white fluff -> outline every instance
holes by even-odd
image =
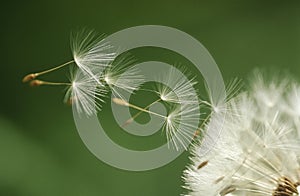
[[[116,97],[122,98],[122,91],[125,91],[129,93],[133,93],[134,91],[138,90],[140,86],[144,83],[144,77],[137,68],[131,66],[134,62],[134,58],[128,55],[125,55],[125,56],[119,59],[117,59],[115,63],[110,65],[106,68],[101,76],[101,81],[103,81],[107,84],[109,88]]]
[[[100,36],[95,32],[91,30],[83,29],[71,34],[71,47],[73,55],[74,60],[76,64],[82,71],[86,73],[91,77],[100,85],[99,79],[96,75],[101,73],[105,67],[107,67],[111,61],[113,61],[117,53],[112,52],[112,46],[107,43],[103,37],[104,36]]]
[[[270,82],[265,82],[262,75],[258,74],[252,86],[251,90],[244,92],[233,98],[227,104],[226,109],[226,113],[214,113],[209,121],[206,125],[201,143],[193,146],[192,151],[191,163],[185,171],[183,178],[185,182],[185,186],[190,196],[223,196],[227,195],[252,196],[295,196],[300,195],[299,191],[300,181],[300,104],[300,87],[297,83],[287,81],[277,82],[274,80]],[[214,146],[209,146],[211,151],[206,151],[211,139],[217,138],[218,139]]]
[[[193,139],[199,125],[200,114],[198,97],[194,86],[196,83],[193,79],[189,79],[184,76],[187,75],[186,70],[180,70],[181,76],[178,72],[177,68],[171,67],[166,73],[162,73],[160,80],[161,82],[156,85],[156,92],[162,102],[167,104],[168,108],[168,114],[164,121],[163,129],[169,142],[170,146],[177,150],[182,149],[187,149],[190,143]]]
[[[70,76],[71,85],[68,89],[65,96],[65,102],[69,100],[71,100],[72,104],[75,106],[76,110],[79,114],[83,113],[88,116],[95,115],[101,108],[101,107],[100,103],[103,102],[102,98],[106,93],[106,91],[104,90],[102,85],[98,85],[98,82],[96,81],[86,73],[80,70],[81,69],[76,69],[75,71],[71,70],[71,78]],[[99,76],[95,74],[95,77],[99,78]]]
[[[194,87],[197,83],[194,79],[186,80],[188,79],[184,78],[177,74],[177,70],[175,67],[171,67],[168,72],[161,75],[160,76],[160,80],[164,84],[158,83],[157,82],[156,88],[156,92],[162,101],[168,102],[171,103],[189,104],[191,105],[198,104],[199,101],[197,96],[194,92]],[[191,75],[186,73],[188,72],[182,68],[180,68],[182,74],[187,75]]]

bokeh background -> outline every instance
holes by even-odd
[[[0,21],[1,58],[0,135],[0,195],[10,196],[73,195],[93,196],[100,195],[139,195],[148,196],[179,195],[183,193],[181,175],[188,161],[188,152],[183,154],[173,162],[161,168],[144,172],[132,172],[119,170],[101,162],[89,152],[80,139],[73,121],[71,108],[62,103],[64,89],[51,87],[31,88],[21,82],[22,76],[33,71],[42,70],[72,59],[69,44],[70,31],[79,27],[90,27],[102,33],[110,34],[131,26],[151,24],[171,26],[186,32],[200,41],[210,52],[219,66],[225,80],[235,77],[245,79],[254,68],[267,68],[272,71],[289,72],[297,79],[300,75],[300,1],[293,0],[287,1],[263,1],[259,0],[247,1],[209,1],[191,0],[137,1],[67,0],[37,1],[29,0],[27,1],[9,1],[1,2]],[[172,63],[184,63],[185,59],[153,47],[131,52],[140,60],[162,60]],[[126,146],[133,148],[149,148],[148,143],[136,137],[127,135],[118,130],[110,135],[111,137]],[[48,80],[62,81],[66,79],[66,70],[62,70],[44,77]],[[106,105],[100,115],[106,118],[106,127],[116,127],[114,121],[110,119],[109,105]],[[147,115],[139,120],[147,120]]]

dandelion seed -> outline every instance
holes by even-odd
[[[64,85],[69,87],[65,97],[65,102],[74,104],[76,109],[80,113],[84,113],[89,116],[95,114],[100,108],[99,102],[102,102],[102,98],[105,93],[103,85],[100,81],[100,73],[114,60],[116,53],[112,51],[113,47],[106,42],[103,36],[99,36],[93,31],[83,29],[83,30],[75,32],[71,34],[71,48],[73,55],[73,59],[63,64],[47,70],[26,75],[22,81],[25,82],[30,82],[30,86],[53,85]],[[76,71],[71,73],[71,83],[60,83],[38,80],[37,77],[57,70],[72,64],[75,64],[77,68]]]
[[[73,63],[74,61],[72,60],[68,62],[63,64],[47,70],[39,72],[29,74],[24,77],[23,77],[22,81],[23,83],[30,82],[32,80],[33,80],[39,76],[49,73],[64,67]]]
[[[113,94],[117,97],[122,98],[122,91],[125,91],[129,93],[133,93],[134,91],[138,90],[142,83],[144,83],[144,77],[137,68],[133,67],[129,67],[134,63],[134,58],[128,55],[126,55],[116,60],[115,64],[111,64],[106,68],[101,76],[101,81],[104,81],[112,91]]]
[[[113,47],[108,44],[102,36],[98,36],[94,31],[91,31],[84,29],[83,30],[72,33],[71,38],[71,48],[73,55],[73,59],[65,63],[50,69],[43,71],[29,74],[24,77],[22,81],[24,82],[28,82],[40,76],[54,71],[62,68],[68,65],[75,63],[78,67],[80,69],[94,79],[100,85],[99,78],[96,77],[97,74],[101,73],[105,67],[109,65],[110,62],[114,60],[116,53],[112,51]]]
[[[195,105],[187,104],[183,104],[178,106],[177,106],[173,109],[171,109],[171,110],[167,116],[167,118],[164,122],[164,130],[166,134],[167,139],[172,146],[177,150],[178,150],[183,147],[186,150],[189,145],[193,139],[194,137],[195,132],[198,128],[199,118],[200,120],[199,108],[194,106]]]
[[[85,113],[88,117],[89,116],[96,114],[101,108],[99,103],[103,102],[102,97],[107,93],[103,88],[103,86],[99,86],[97,82],[86,73],[82,72],[78,67],[75,71],[71,69],[70,83],[60,82],[52,82],[40,80],[31,80],[30,85],[35,87],[43,85],[54,86],[66,86],[67,90],[64,101],[69,104],[74,105],[79,114]]]
[[[71,34],[71,47],[73,55],[74,60],[76,64],[81,70],[85,72],[99,83],[99,78],[95,76],[100,73],[113,61],[116,56],[116,52],[112,52],[113,47],[109,43],[105,41],[104,36],[98,36],[94,31],[83,29],[83,30],[75,32]]]
[[[163,123],[164,123],[163,129],[166,133],[167,139],[169,142],[168,144],[170,148],[170,144],[177,150],[181,149],[182,148],[187,149],[188,146],[193,138],[195,130],[198,127],[193,124],[199,120],[198,116],[194,114],[195,110],[195,108],[187,108],[185,104],[182,108],[178,107],[166,116],[163,115],[158,113],[154,112],[148,110],[127,102],[127,101],[118,98],[114,98],[113,100],[116,104],[133,108],[146,113],[155,115],[163,119]]]
[[[240,91],[242,87],[242,83],[240,79],[236,78],[232,79],[234,80],[229,81],[229,82],[226,86],[226,96],[225,100],[220,100],[216,103],[214,103],[212,95],[209,93],[208,92],[209,101],[201,100],[201,103],[204,105],[209,107],[212,113],[224,113],[229,112],[227,107],[225,103],[229,101],[229,100],[237,95]],[[205,82],[206,91],[209,92],[211,92],[210,91],[206,83]]]
[[[176,150],[187,149],[190,143],[193,139],[199,124],[200,115],[198,97],[193,87],[196,83],[192,80],[189,80],[181,75],[177,75],[176,68],[171,68],[161,79],[162,82],[156,86],[157,90],[156,92],[160,99],[158,99],[144,108],[139,107],[132,104],[128,104],[128,106],[136,109],[141,111],[135,115],[131,118],[126,121],[123,126],[124,126],[131,122],[139,115],[143,112],[153,114],[162,118],[163,124],[162,131],[165,132],[169,147],[175,148]],[[158,102],[162,102],[167,104],[168,114],[166,116],[149,111],[148,108]],[[118,105],[125,105],[119,103],[115,101]]]
[[[172,104],[176,104],[169,112],[167,120],[164,123],[164,130],[166,134],[167,139],[172,146],[177,150],[181,148],[187,149],[190,143],[193,139],[198,128],[198,124],[200,117],[199,105],[199,101],[198,96],[195,89],[195,85],[198,83],[193,79],[196,78],[188,79],[184,76],[178,74],[178,69],[180,69],[182,75],[189,75],[185,69],[180,68],[172,67],[167,73],[163,73],[160,79],[161,83],[156,84],[156,92],[161,100],[165,103]]]
[[[300,133],[297,119],[299,119],[297,108],[292,103],[299,101],[296,91],[297,88],[289,88],[290,85],[285,81],[280,85],[277,81],[265,82],[262,75],[258,75],[258,79],[254,82],[250,91],[241,93],[236,97],[233,98],[226,104],[226,108],[231,111],[226,114],[224,122],[224,116],[214,113],[206,126],[203,141],[199,144],[195,144],[192,151],[191,164],[185,171],[183,178],[185,182],[185,188],[189,191],[188,195],[227,196],[243,195],[248,196],[300,196]],[[219,139],[207,154],[201,153],[203,145],[206,139],[215,137],[214,129],[223,129]],[[209,164],[202,166],[207,161]],[[298,86],[293,83],[292,86]]]
[[[103,102],[103,98],[106,93],[106,91],[107,90],[103,89],[103,86],[99,86],[97,82],[86,73],[81,71],[80,69],[76,69],[75,71],[71,70],[71,79],[70,77],[71,84],[66,93],[65,98],[65,102],[69,102],[71,99],[72,105],[73,103],[78,113],[81,114],[83,113],[89,116],[96,114],[101,108],[101,107],[100,103]]]
[[[169,69],[167,73],[162,74],[159,80],[162,83],[157,83],[156,88],[156,92],[160,98],[162,100],[166,102],[172,103],[189,104],[198,104],[198,96],[195,96],[195,92],[194,94],[195,89],[194,87],[197,83],[194,78],[188,80],[177,73],[177,68],[173,67]],[[182,74],[187,75],[189,75],[186,70],[187,69],[182,69]]]

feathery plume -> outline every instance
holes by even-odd
[[[75,105],[75,107],[79,113],[84,113],[89,116],[96,113],[96,111],[100,110],[100,102],[102,102],[102,98],[106,92],[103,88],[103,85],[100,80],[100,74],[114,59],[116,57],[116,53],[112,51],[113,47],[106,42],[103,36],[98,36],[96,32],[92,30],[82,29],[82,30],[71,33],[71,48],[73,56],[73,59],[65,63],[50,69],[39,72],[29,74],[24,77],[22,81],[25,82],[30,82],[29,84],[34,87],[44,85],[60,85],[69,86],[65,98],[65,102],[71,103]],[[76,66],[75,72],[71,66],[71,83],[53,82],[49,82],[36,79],[37,77],[57,70],[74,63]]]
[[[115,60],[114,64],[110,64],[103,72],[104,73],[100,76],[100,80],[107,84],[107,85],[112,92],[116,97],[122,98],[122,91],[125,91],[129,93],[133,93],[134,91],[138,90],[142,83],[144,83],[144,77],[137,68],[133,67],[129,67],[135,62],[133,57],[128,55],[125,55]]]
[[[129,119],[125,122],[124,126],[131,122],[139,115],[143,112],[153,114],[162,118],[163,128],[162,126],[162,131],[165,132],[169,147],[173,147],[177,150],[180,150],[182,148],[187,149],[189,144],[193,140],[196,130],[198,129],[200,116],[198,96],[193,86],[197,83],[192,79],[190,80],[185,77],[182,72],[173,67],[161,75],[160,79],[155,81],[162,81],[156,85],[156,89],[155,93],[158,95],[159,99],[150,104],[144,108],[139,107],[134,105],[130,103],[127,103],[127,106],[134,108],[140,111],[133,118]],[[164,103],[168,111],[168,115],[162,115],[148,110],[150,106],[151,106],[158,102]],[[116,100],[115,99],[114,103],[124,106],[124,101],[121,102]]]
[[[101,84],[99,80],[96,75],[102,72],[104,68],[110,64],[116,56],[116,52],[112,52],[113,47],[106,42],[103,36],[99,36],[96,32],[92,30],[82,29],[82,30],[71,33],[71,48],[73,56],[73,60],[71,60],[65,63],[50,69],[43,71],[29,74],[25,76],[21,81],[25,83],[30,81],[40,76],[54,71],[62,68],[68,65],[75,63],[78,67],[80,69],[91,77],[99,84]]]
[[[76,69],[75,71],[71,70],[70,75],[71,75],[70,79],[71,83],[70,87],[67,90],[65,97],[65,102],[71,102],[75,107],[78,113],[81,114],[83,113],[89,116],[96,114],[101,108],[101,107],[100,103],[103,102],[103,98],[106,93],[106,91],[103,87],[98,85],[97,81],[96,81],[86,73],[80,70],[81,69]],[[97,75],[94,76],[98,77]]]
[[[294,105],[300,102],[300,98],[298,95],[299,85],[292,83],[292,85],[285,80],[281,83],[275,81],[267,82],[264,80],[262,75],[258,74],[255,81],[252,85],[251,90],[244,92],[233,98],[226,104],[226,108],[230,110],[225,116],[215,113],[211,117],[210,121],[207,123],[203,139],[199,144],[195,144],[192,150],[191,165],[185,170],[183,178],[185,182],[185,188],[190,192],[186,195],[229,196],[241,195],[248,196],[296,196],[300,195],[300,132],[299,121],[300,117],[298,109],[300,108]],[[218,140],[208,153],[204,154],[202,152],[203,143],[216,136],[214,130],[222,129],[221,133]]]
[[[94,31],[90,30],[83,29],[80,31],[76,31],[71,34],[71,47],[73,55],[74,60],[76,64],[81,70],[85,72],[99,83],[99,78],[95,76],[102,72],[104,68],[108,66],[110,62],[112,62],[116,56],[116,53],[111,51],[113,47],[106,42],[105,41],[104,36],[99,36]]]
[[[199,109],[199,108],[191,104],[183,104],[181,105],[176,106],[172,109],[171,109],[164,122],[164,129],[167,139],[170,142],[168,143],[177,150],[178,150],[183,147],[186,150],[190,144],[194,137],[195,133],[195,132],[198,128],[198,123],[200,118]]]
[[[187,81],[186,78],[184,78],[177,74],[177,70],[175,67],[171,67],[168,72],[161,75],[160,79],[161,83],[157,83],[156,88],[156,92],[162,101],[168,102],[170,103],[191,104],[199,104],[198,96],[195,96],[195,92],[194,94],[195,89],[193,88],[197,83],[194,78],[191,79]],[[183,74],[186,75],[190,75],[192,74],[188,74],[186,69],[181,68]]]

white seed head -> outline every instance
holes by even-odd
[[[103,102],[102,98],[106,93],[106,92],[103,88],[103,86],[99,86],[98,82],[94,80],[91,76],[84,72],[79,69],[74,70],[76,71],[71,70],[71,74],[70,80],[72,85],[69,87],[66,93],[65,98],[65,102],[71,101],[74,105],[78,113],[81,114],[83,113],[89,116],[96,114],[101,108],[101,107],[100,103]]]
[[[203,135],[203,139],[199,144],[195,144],[192,150],[191,165],[185,170],[183,178],[185,182],[185,188],[189,191],[188,195],[229,196],[241,195],[246,196],[299,196],[300,172],[300,121],[299,108],[294,106],[300,102],[298,95],[299,85],[294,83],[287,83],[285,79],[282,83],[275,81],[265,82],[262,75],[258,75],[252,86],[251,90],[241,93],[237,97],[230,99],[226,105],[228,111],[225,116],[214,112],[205,128]],[[218,140],[208,153],[203,154],[203,146],[207,147],[211,139],[218,136]],[[215,135],[216,131],[221,129],[220,135]]]
[[[109,65],[110,62],[114,60],[116,53],[112,51],[113,47],[109,43],[105,41],[104,36],[100,36],[95,32],[91,30],[83,29],[82,30],[75,32],[71,34],[71,47],[73,55],[74,60],[76,64],[82,71],[86,73],[100,84],[99,79],[95,76],[102,72],[105,67]]]

